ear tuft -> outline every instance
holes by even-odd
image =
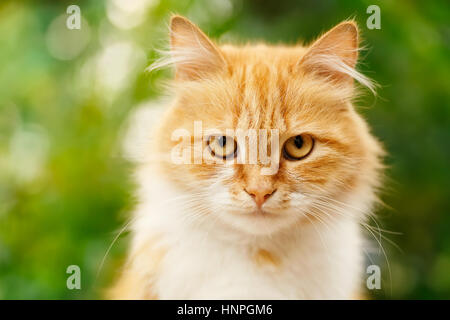
[[[303,62],[307,62],[306,60],[317,55],[333,55],[341,59],[345,63],[352,68],[356,65],[358,54],[358,29],[356,23],[352,21],[344,21],[333,28],[322,36],[311,45],[309,50],[303,58]]]
[[[353,78],[374,92],[374,85],[370,80],[355,69],[358,57],[359,34],[357,24],[353,21],[344,21],[327,32],[312,44],[301,60],[299,65],[306,71],[315,73],[337,82],[344,83],[351,83]]]
[[[225,60],[221,52],[205,34],[194,24],[186,18],[178,15],[171,17],[170,26],[170,34],[171,46],[170,55],[176,67],[176,78],[186,80],[193,80],[206,77],[212,73],[222,70],[226,64]]]

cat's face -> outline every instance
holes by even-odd
[[[176,103],[169,111],[159,131],[158,140],[159,152],[170,154],[180,143],[180,139],[174,139],[174,131],[182,129],[190,135],[189,142],[191,153],[187,163],[177,164],[169,161],[162,164],[164,172],[170,180],[187,194],[186,208],[197,211],[199,219],[213,219],[252,234],[269,234],[289,226],[327,218],[332,208],[338,208],[342,205],[356,205],[350,200],[357,196],[363,204],[373,198],[372,189],[377,181],[378,158],[380,151],[378,145],[370,135],[364,122],[354,111],[350,103],[353,91],[350,75],[338,73],[321,65],[314,55],[322,55],[329,41],[347,39],[351,46],[357,31],[349,26],[330,32],[309,48],[256,46],[240,48],[228,47],[217,48],[197,29],[184,18],[177,17],[172,20],[172,46],[177,47],[177,33],[181,34],[182,45],[189,45],[189,32],[209,56],[195,56],[204,61],[188,61],[177,66]],[[259,138],[247,140],[229,133],[237,129],[244,134],[256,133]],[[349,56],[345,50],[341,58],[353,68],[357,56]],[[195,159],[195,142],[201,147],[202,160]],[[263,151],[267,153],[269,161],[263,164],[259,156]],[[250,149],[257,150],[258,158],[250,161]],[[339,48],[333,47],[334,52],[340,55]],[[267,134],[264,140],[259,134]]]

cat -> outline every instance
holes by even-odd
[[[143,126],[146,136],[140,143],[142,155],[137,162],[136,178],[138,183],[137,204],[131,223],[132,240],[128,257],[118,280],[109,291],[108,298],[115,299],[355,299],[363,295],[364,238],[361,227],[372,213],[381,182],[383,147],[371,134],[367,124],[351,104],[357,93],[354,80],[371,90],[375,88],[373,82],[356,70],[359,47],[358,27],[354,21],[343,21],[308,46],[290,46],[261,44],[237,46],[215,44],[193,23],[183,16],[173,15],[170,21],[170,55],[152,65],[151,69],[175,65],[175,75],[171,87],[173,97],[161,116],[151,116],[156,124],[151,130],[145,120]],[[274,172],[262,172],[269,165],[248,161],[243,143],[226,132],[234,129],[251,130],[268,133],[261,151],[270,150],[277,163]],[[174,150],[180,146],[180,139],[188,143],[180,153],[185,155],[183,162],[174,161]],[[194,143],[199,143],[202,154],[209,155],[209,159],[197,161]],[[173,133],[180,131],[187,135],[186,140]],[[200,133],[194,128],[199,122],[202,127]]]

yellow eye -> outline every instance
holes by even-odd
[[[301,134],[303,135],[299,135],[289,138],[285,143],[283,149],[283,154],[286,159],[291,160],[299,160],[304,158],[310,154],[313,148],[314,144],[314,139],[310,135],[306,134]]]
[[[237,142],[233,138],[226,136],[210,136],[207,142],[209,148],[212,155],[218,158],[225,159],[234,158],[237,154]]]

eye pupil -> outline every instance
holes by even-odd
[[[233,137],[225,136],[213,135],[208,138],[207,143],[211,154],[215,157],[221,159],[229,159],[237,157],[237,152],[238,146],[236,142]]]
[[[222,136],[218,138],[218,144],[221,146],[219,147],[224,147],[226,144],[227,137],[226,136]]]
[[[288,160],[300,160],[304,158],[309,155],[312,150],[314,146],[314,139],[308,134],[300,134],[302,135],[293,136],[286,141],[283,148],[283,153],[284,157]]]
[[[301,149],[303,145],[304,142],[302,137],[299,135],[295,137],[294,142],[295,146],[299,149]]]

